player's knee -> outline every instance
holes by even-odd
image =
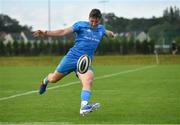
[[[85,83],[88,85],[91,85],[93,81],[93,78],[92,77],[88,77],[85,79]]]

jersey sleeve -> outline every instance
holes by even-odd
[[[73,32],[76,32],[80,30],[80,22],[77,22],[72,25]]]

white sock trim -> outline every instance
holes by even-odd
[[[89,103],[88,102],[88,101],[81,101],[81,108]]]

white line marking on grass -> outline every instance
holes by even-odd
[[[155,67],[157,65],[150,65],[152,66],[147,66],[143,67],[130,70],[128,70],[112,74],[109,74],[101,76],[94,78],[94,80],[97,80],[111,77],[116,76],[122,74],[124,74],[137,71],[143,70]],[[0,98],[0,101],[6,100],[14,98],[21,96],[28,95],[35,93],[38,93],[38,90],[35,90],[31,91],[23,93],[17,94],[10,96]],[[59,85],[47,88],[47,90],[49,90],[63,87],[70,86],[81,82],[77,81],[73,81],[75,82],[71,82],[63,85]]]
[[[115,76],[122,74],[124,74],[128,73],[142,70],[152,68],[158,65],[150,65],[152,66],[147,66],[143,67],[130,70],[128,70],[116,73],[112,74],[111,74],[100,76],[94,79],[95,80],[106,78],[112,77]]]
[[[75,125],[73,123],[67,122],[23,122],[17,123],[19,122],[15,123],[17,122],[12,123],[14,122],[0,122],[0,125]],[[79,123],[79,125],[80,125],[80,124]]]

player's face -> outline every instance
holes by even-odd
[[[92,28],[94,28],[100,23],[100,19],[99,18],[95,18],[89,17],[89,21]]]

